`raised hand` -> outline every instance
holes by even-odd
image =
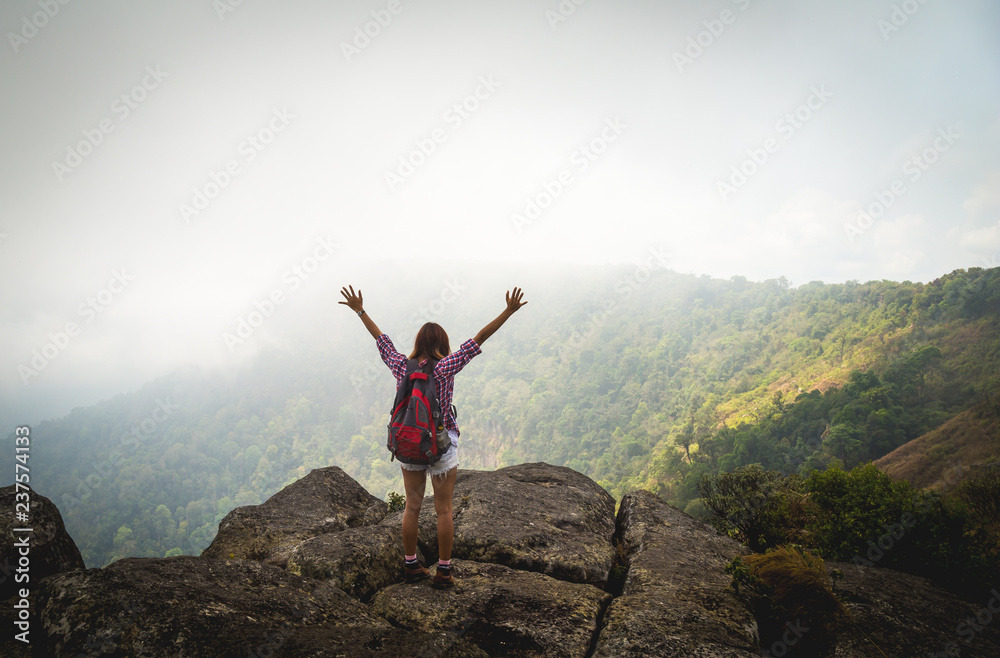
[[[340,301],[339,304],[347,305],[352,311],[359,312],[363,309],[363,299],[360,288],[355,295],[352,285],[348,287],[342,288],[341,293],[344,297],[346,301]]]
[[[474,339],[476,343],[480,345],[500,328],[508,318],[512,316],[520,307],[527,303],[522,301],[523,293],[519,288],[515,287],[512,292],[508,290],[505,296],[506,303],[506,307],[500,315],[481,330]]]
[[[528,302],[522,302],[523,292],[520,288],[515,287],[512,293],[508,290],[505,296],[507,307],[506,311],[510,314],[512,314],[518,310],[522,306]]]

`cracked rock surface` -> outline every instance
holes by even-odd
[[[313,469],[309,474],[275,494],[262,504],[235,508],[221,520],[217,535],[210,546],[202,552],[203,557],[221,559],[247,559],[258,560],[284,568],[292,549],[301,542],[316,536],[379,522],[387,513],[387,504],[371,495],[358,483],[337,466]]]
[[[220,525],[219,536],[200,557],[126,558],[101,569],[85,569],[71,557],[33,588],[32,647],[37,655],[201,656],[636,656],[758,656],[755,620],[730,590],[725,563],[747,549],[645,491],[625,494],[616,516],[614,500],[592,480],[567,468],[541,464],[524,464],[493,471],[459,471],[454,495],[456,588],[436,591],[428,581],[402,584],[401,513],[386,515],[386,507],[337,467],[317,469],[259,505],[234,509]],[[957,625],[982,613],[990,601],[967,603],[919,578],[883,569],[829,564],[845,572],[836,591],[855,617],[855,624],[837,637],[836,656],[917,655],[948,650],[947,642],[956,642],[962,656],[1000,656],[1000,611],[966,643]],[[419,547],[432,566],[436,558],[436,520],[432,497],[422,504]],[[56,511],[33,524],[40,536],[63,537],[75,549]],[[32,655],[7,636],[0,645],[2,655]],[[7,601],[0,619],[10,627],[12,603]]]

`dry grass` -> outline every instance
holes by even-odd
[[[921,489],[927,488],[945,492],[976,474],[978,465],[996,462],[1000,457],[1000,421],[995,402],[985,401],[960,414],[941,426],[903,445],[873,463],[893,478],[906,481]]]

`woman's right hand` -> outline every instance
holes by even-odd
[[[344,297],[346,301],[341,301],[337,303],[347,305],[353,312],[359,312],[363,310],[363,299],[360,288],[355,295],[352,285],[348,287],[342,288],[341,293]]]

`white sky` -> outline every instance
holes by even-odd
[[[445,254],[513,269],[523,262],[635,262],[653,245],[666,245],[673,270],[756,280],[785,276],[793,282],[883,279],[926,281],[960,267],[1000,265],[1000,5],[988,0],[906,2],[874,0],[631,0],[377,1],[172,0],[168,2],[5,0],[0,7],[0,267],[0,396],[0,412],[32,419],[56,408],[41,401],[92,384],[90,393],[68,396],[82,404],[165,371],[187,359],[219,358],[219,331],[278,281],[289,268],[310,256],[326,235],[339,246],[331,261],[348,278],[355,265],[402,253],[403,244],[450,242]],[[76,321],[82,332],[36,377],[25,380],[17,371],[67,323]],[[201,213],[183,220],[181,209],[231,161],[239,170]],[[122,270],[133,280],[97,316],[79,308]],[[517,228],[512,217],[561,176],[568,181],[533,221]],[[882,193],[892,204],[851,241],[843,228]],[[405,158],[437,136],[432,153],[393,185],[385,177]],[[67,152],[103,126],[112,128],[77,162]],[[742,164],[752,175],[725,194],[718,187]],[[343,50],[366,25],[376,36],[348,57]],[[922,154],[933,161],[918,169],[910,159]],[[589,145],[602,152],[583,159],[578,150]],[[263,130],[258,149],[245,141]],[[449,109],[465,102],[465,118]],[[131,109],[118,99],[132,93]]]

